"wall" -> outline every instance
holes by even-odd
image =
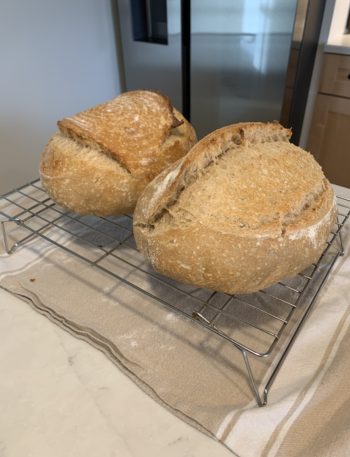
[[[0,194],[1,194],[38,177],[38,163],[41,152],[50,135],[56,130],[56,120],[113,97],[120,92],[120,86],[111,5],[111,0],[1,0],[0,29],[1,64],[0,79]]]

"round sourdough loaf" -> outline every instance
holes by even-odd
[[[186,156],[165,170],[149,184],[139,198],[134,215],[134,230],[137,246],[157,271],[180,281],[228,293],[250,293],[269,286],[283,278],[292,276],[319,259],[336,218],[335,200],[332,188],[312,155],[289,142],[290,131],[275,123],[242,123],[225,127],[210,134],[196,144]]]
[[[174,109],[167,97],[155,92],[142,90],[127,92],[110,101],[58,122],[59,131],[51,138],[42,155],[40,165],[40,177],[44,187],[53,200],[69,210],[82,214],[93,214],[105,216],[132,212],[142,190],[158,173],[185,154],[196,141],[195,131],[183,116]]]

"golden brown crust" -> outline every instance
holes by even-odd
[[[156,270],[177,280],[229,293],[249,293],[268,286],[284,278],[295,274],[317,260],[324,248],[326,240],[335,220],[335,206],[333,190],[311,155],[288,142],[289,132],[279,126],[268,124],[240,124],[215,131],[195,145],[188,155],[163,172],[149,184],[141,195],[134,214],[134,233],[138,247],[151,262]]]
[[[137,91],[124,94],[111,101],[73,117],[59,122],[60,130],[51,139],[42,154],[40,165],[40,174],[43,185],[49,194],[55,201],[69,210],[83,214],[112,215],[132,212],[142,190],[159,172],[186,154],[196,141],[195,131],[189,122],[171,106],[169,100],[157,93],[146,91]],[[137,117],[137,131],[126,132],[128,121]],[[157,133],[156,120],[159,125]]]
[[[174,110],[168,98],[156,92],[139,90],[124,93],[112,100],[62,120],[58,122],[59,129],[64,135],[90,145],[96,145],[101,148],[101,152],[110,155],[118,161],[125,169],[134,174],[142,173],[142,163],[149,158],[159,160],[161,165],[162,160],[161,147],[170,134],[172,129],[181,125],[182,121],[176,117]]]
[[[288,141],[291,135],[290,129],[286,129],[276,122],[272,123],[260,123],[239,123],[221,128],[209,134],[194,146],[184,158],[169,169],[169,174],[166,170],[157,180],[156,183],[162,183],[162,187],[161,192],[154,194],[152,189],[142,196],[145,203],[139,204],[140,212],[138,216],[143,224],[152,224],[162,212],[167,205],[177,198],[180,193],[189,181],[193,181],[200,173],[205,168],[228,150],[244,146],[250,144],[273,141]],[[147,198],[152,192],[152,199]],[[164,175],[168,175],[165,181],[163,179]]]
[[[113,159],[87,146],[82,145],[65,137],[58,131],[50,140],[42,155],[40,166],[40,175],[42,184],[52,199],[63,207],[79,214],[94,214],[100,216],[105,216],[132,212],[137,201],[137,197],[148,181],[135,178],[131,175]]]

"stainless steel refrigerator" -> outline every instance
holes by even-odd
[[[278,120],[293,130],[293,140],[297,143],[300,135],[307,96],[324,8],[325,0],[118,0],[117,5],[125,78],[125,90],[141,89],[157,89],[168,96],[176,107],[192,122],[200,137],[217,128],[240,121],[265,121]]]

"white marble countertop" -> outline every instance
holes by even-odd
[[[331,53],[350,55],[350,34],[344,34],[344,35],[337,37],[333,38],[330,40],[328,42],[325,46],[324,52]]]
[[[329,22],[329,29],[324,50],[326,52],[339,54],[350,55],[350,34],[346,33],[346,24],[350,9],[350,0],[329,0],[330,9],[326,7],[324,21]]]
[[[30,308],[28,304],[0,289],[0,331],[2,338],[0,349],[0,457],[129,457],[133,456],[172,457],[221,457],[234,455],[223,446],[183,422],[146,395],[103,354],[88,344],[73,337]]]

